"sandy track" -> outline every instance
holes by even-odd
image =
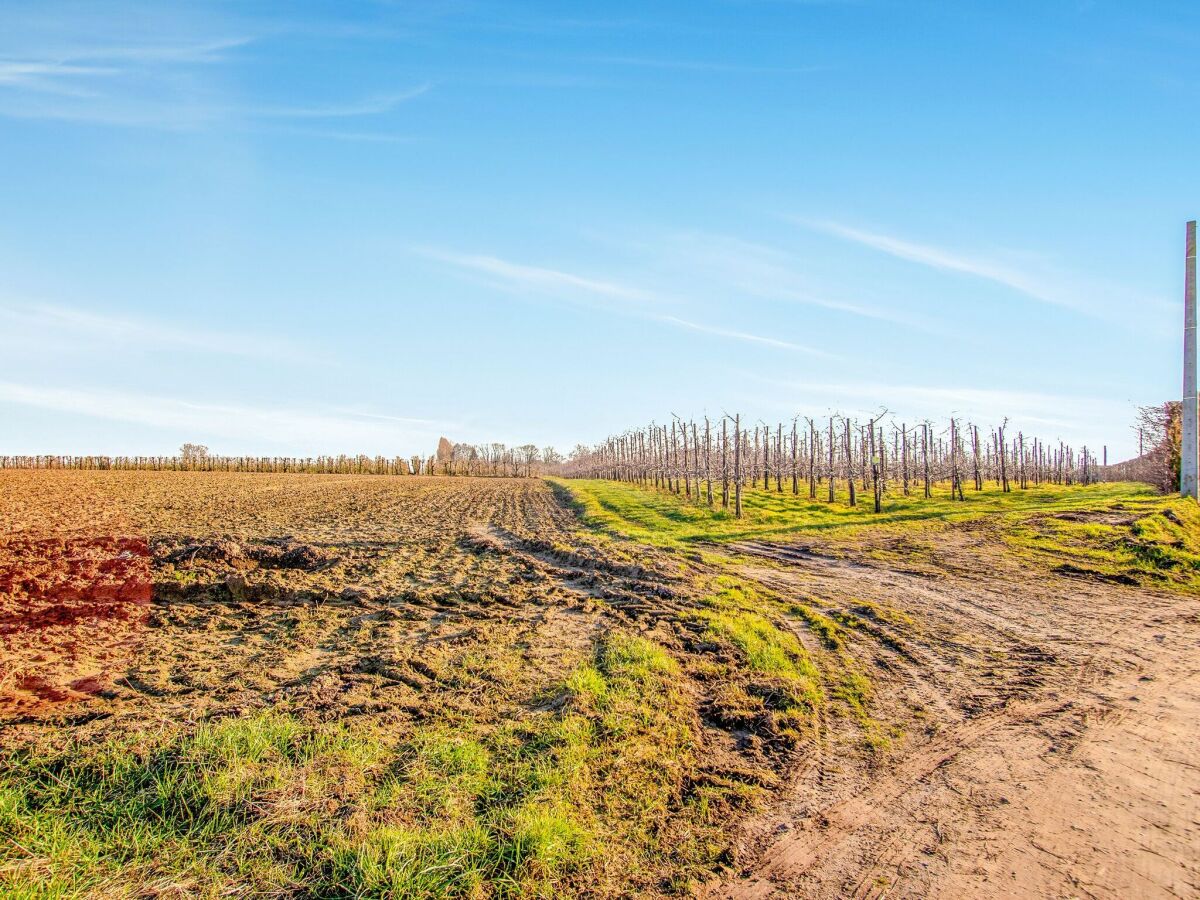
[[[929,571],[900,572],[855,558],[832,559],[794,548],[751,543],[738,549],[767,561],[745,572],[779,592],[819,601],[828,608],[849,607],[863,599],[892,604],[916,623],[894,642],[859,641],[854,652],[873,663],[881,701],[907,726],[906,737],[884,761],[857,765],[851,745],[830,734],[831,749],[798,779],[786,798],[745,829],[744,875],[711,887],[711,897],[1200,897],[1200,756],[1193,737],[1200,717],[1200,604],[1193,600],[1058,576],[1035,576],[997,553],[986,536],[965,531],[940,537]]]

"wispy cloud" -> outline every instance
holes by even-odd
[[[413,247],[414,251],[426,257],[499,281],[507,286],[543,292],[582,292],[588,295],[625,301],[656,301],[662,299],[652,292],[614,282],[579,275],[553,268],[516,263],[493,256],[461,254],[427,247]]]
[[[640,287],[582,276],[558,269],[516,263],[493,256],[462,254],[424,248],[413,248],[426,257],[475,273],[482,274],[507,289],[528,290],[568,300],[581,294],[591,298],[622,301],[617,305],[608,304],[601,306],[605,311],[625,316],[633,316],[676,328],[779,349],[833,358],[827,352],[772,336],[766,336],[707,324],[671,315],[645,311],[644,304],[649,303],[675,302],[663,295]]]
[[[267,118],[292,118],[296,119],[319,118],[335,118],[373,116],[391,111],[401,104],[424,94],[430,90],[431,85],[426,83],[407,90],[336,104],[315,105],[306,107],[293,106],[248,108],[242,111],[251,115]]]
[[[822,350],[776,338],[742,331],[707,325],[668,315],[657,315],[649,317],[654,320],[689,330],[740,341],[828,358],[840,358],[833,354]]]
[[[229,93],[229,79],[209,75],[219,65],[246,60],[236,52],[259,40],[250,34],[185,40],[155,39],[115,41],[100,33],[93,38],[77,32],[55,37],[62,30],[53,24],[40,23],[17,52],[0,48],[0,116],[167,130],[195,130],[222,124],[245,128],[245,123],[276,120],[316,120],[381,116],[430,90],[430,83],[322,102],[280,104]],[[349,139],[343,131],[329,136],[355,140],[369,139],[358,133]]]
[[[884,253],[894,257],[936,269],[964,274],[999,284],[1038,301],[1082,312],[1091,312],[1081,299],[1062,289],[1043,276],[1034,275],[981,257],[969,256],[936,246],[854,227],[831,221],[814,221],[789,216],[793,222]]]
[[[65,61],[123,61],[145,63],[175,62],[180,63],[204,63],[219,62],[228,58],[227,51],[253,43],[254,39],[249,36],[231,36],[200,41],[167,43],[149,42],[120,45],[100,44],[92,46],[78,46],[60,51],[56,55],[58,59]]]
[[[889,322],[927,331],[933,330],[928,324],[912,316],[869,304],[849,301],[815,288],[803,271],[803,264],[792,255],[779,249],[728,235],[690,231],[673,234],[649,247],[656,258],[668,260],[692,277],[700,276],[707,285],[721,284],[722,290],[769,300],[812,306],[868,319]]]
[[[274,127],[264,126],[255,130],[259,132],[290,135],[351,143],[380,144],[410,144],[415,139],[409,135],[367,131],[355,131],[336,129],[301,127],[295,127],[284,125]]]
[[[0,303],[0,321],[5,321],[7,338],[26,349],[44,344],[58,345],[63,343],[84,344],[111,352],[117,346],[158,351],[183,349],[211,354],[223,354],[259,358],[290,358],[300,355],[300,349],[290,342],[276,337],[210,330],[146,319],[101,313],[55,305],[10,303]]]
[[[220,62],[227,58],[225,51],[250,43],[250,38],[239,37],[214,40],[196,43],[133,45],[121,46],[108,44],[52,46],[37,54],[22,55],[0,54],[0,87],[11,89],[23,88],[67,96],[98,96],[98,88],[124,76],[174,64],[204,64]]]
[[[718,61],[624,56],[592,56],[583,58],[583,61],[613,66],[694,72],[708,72],[724,74],[763,74],[772,75],[803,74],[820,71],[822,66],[760,66],[730,63]]]
[[[106,44],[88,45],[69,45],[58,48],[52,46],[35,55],[23,56],[7,54],[0,57],[0,83],[18,83],[25,77],[71,77],[115,74],[123,71],[122,66],[127,64],[212,63],[225,61],[228,57],[225,51],[250,44],[253,40],[248,37],[233,37],[194,43],[166,44],[134,44],[123,46]]]
[[[27,90],[72,97],[84,97],[95,96],[96,92],[93,88],[85,86],[85,79],[115,75],[119,70],[115,68],[54,62],[0,59],[0,88],[23,88]]]
[[[303,453],[356,452],[399,454],[426,448],[441,433],[459,428],[458,423],[334,410],[326,412],[271,406],[267,407],[217,403],[130,392],[35,385],[0,380],[0,403],[14,404],[62,414],[141,425],[163,433],[183,435],[206,441],[225,439],[236,442],[239,451],[248,446],[291,446]]]

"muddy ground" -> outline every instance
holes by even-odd
[[[587,536],[561,495],[543,481],[60,472],[0,474],[0,744],[10,747],[64,733],[100,736],[156,721],[197,721],[270,707],[317,719],[359,716],[410,722],[428,714],[428,704],[472,710],[483,694],[526,698],[564,675],[615,622],[651,635],[680,658],[694,684],[710,777],[768,787],[754,806],[728,812],[732,850],[700,893],[712,897],[1200,897],[1200,756],[1194,738],[1200,715],[1200,608],[1194,598],[1027,566],[1010,554],[987,522],[923,533],[915,552],[896,552],[894,534],[804,545],[775,542],[706,547],[706,559]],[[840,667],[852,667],[870,681],[868,707],[857,716],[833,701],[817,712],[811,737],[793,741],[733,720],[706,691],[706,645],[687,615],[698,599],[696,584],[718,573],[734,573],[783,605],[801,601],[811,613],[782,616],[833,685]],[[815,626],[814,611],[839,625],[836,636]]]

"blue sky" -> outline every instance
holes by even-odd
[[[1183,222],[1200,214],[1200,5],[1192,3],[697,2],[679,3],[114,3],[0,1],[0,452],[165,453],[192,439],[227,453],[426,452],[441,432],[457,440],[572,445],[654,419],[740,411],[751,421],[888,409],[909,422],[959,415],[1128,454],[1135,406],[1179,396]]]

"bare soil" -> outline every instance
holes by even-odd
[[[628,570],[582,546],[565,564],[546,552],[549,538],[568,539],[575,519],[539,481],[216,475],[205,473],[4,473],[15,501],[0,511],[0,638],[6,663],[0,689],[0,715],[9,740],[69,724],[104,720],[103,729],[159,717],[194,719],[272,706],[320,717],[373,713],[420,714],[422,691],[437,682],[440,663],[500,647],[520,649],[524,682],[559,678],[588,652],[603,608],[595,599],[604,592],[636,597],[637,582],[654,576],[645,564]]]
[[[746,566],[746,573],[781,590],[816,598],[829,609],[864,611],[863,599],[911,618],[912,627],[876,620],[853,640],[854,652],[875,669],[877,715],[904,728],[891,751],[874,759],[856,752],[853,729],[831,726],[824,750],[799,769],[784,796],[742,829],[742,872],[709,887],[711,897],[1025,897],[1180,898],[1200,896],[1200,754],[1194,738],[1200,715],[1200,605],[1192,598],[1031,571],[1006,555],[985,524],[939,532],[905,572],[871,559],[869,543],[837,549],[838,557],[760,543],[739,548],[764,564]]]

